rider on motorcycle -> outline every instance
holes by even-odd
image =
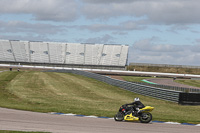
[[[136,98],[135,97],[134,102],[128,104],[124,104],[127,106],[129,105],[133,105],[132,108],[133,108],[133,112],[136,112],[135,115],[138,116],[140,112],[140,109],[145,107],[142,103],[139,98]]]

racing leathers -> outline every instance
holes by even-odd
[[[146,107],[141,103],[143,102],[137,101],[127,104],[126,105],[126,106],[130,105],[134,105],[132,106],[133,110],[133,112],[137,117],[140,113],[140,109]]]

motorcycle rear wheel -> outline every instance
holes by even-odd
[[[150,113],[143,113],[139,118],[140,122],[143,123],[149,123],[152,119],[152,114]]]
[[[124,119],[124,117],[122,113],[120,112],[119,112],[114,116],[114,120],[117,121],[123,121]]]

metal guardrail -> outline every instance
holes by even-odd
[[[110,77],[97,74],[89,72],[74,70],[50,70],[45,72],[54,72],[71,73],[76,74],[91,78],[107,83],[111,85],[119,87],[132,92],[143,95],[148,96],[149,96],[160,99],[174,102],[178,103],[179,101],[179,96],[180,92],[179,91],[175,91],[159,88],[148,86],[140,84],[124,81],[119,80],[110,78]]]
[[[138,82],[132,82],[134,83],[148,86],[152,86],[153,87],[166,89],[171,90],[184,92],[189,93],[200,93],[200,89],[189,88],[181,87],[171,86],[165,85],[153,84]]]
[[[8,64],[0,64],[0,67],[9,67],[26,68],[43,69],[58,69],[73,70],[88,71],[98,73],[107,73],[114,74],[129,75],[129,76],[132,75],[144,75],[161,76],[179,77],[188,78],[200,78],[200,75],[184,74],[167,73],[154,72],[150,72],[134,71],[128,71],[116,70],[112,70],[96,69],[80,68],[74,67],[68,68],[70,67],[62,66],[46,66],[46,64],[43,64],[41,67],[38,63],[38,65],[31,66],[34,64],[30,65],[32,64],[26,65],[19,65],[21,64],[15,65],[10,65],[10,63]]]

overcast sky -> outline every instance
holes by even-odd
[[[161,64],[188,65],[193,65],[200,66],[200,0],[0,0],[0,39],[35,41],[48,41],[59,42],[82,43],[93,43],[116,44],[126,44],[130,46],[128,62]]]

